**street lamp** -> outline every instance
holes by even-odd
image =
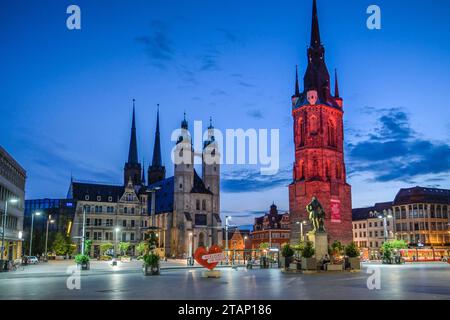
[[[49,215],[47,219],[46,230],[45,248],[45,253],[44,258],[45,260],[43,261],[47,261],[47,255],[48,239],[48,234],[49,224],[52,223],[52,224],[56,221],[51,219],[51,215]]]
[[[193,242],[193,233],[191,232],[189,232],[189,264],[192,265],[192,258]]]
[[[228,265],[228,260],[229,254],[228,249],[229,251],[228,244],[228,229],[229,225],[228,221],[231,220],[231,216],[226,216],[225,219],[225,241],[226,241],[225,245],[225,249],[227,256],[227,263]]]
[[[384,233],[384,242],[387,242],[388,237],[387,236],[388,231],[387,230],[387,218],[392,218],[392,214],[389,212],[385,210],[383,210],[383,213],[378,215],[379,220],[380,219],[383,219]],[[376,210],[375,213],[377,213]]]
[[[156,191],[161,189],[161,187],[157,186],[153,188],[146,190],[148,191],[146,192],[151,194],[151,215],[152,219],[151,220],[151,226],[154,227],[155,225],[155,219],[156,207],[155,209],[156,203]]]
[[[300,240],[301,242],[304,241],[303,226],[304,224],[305,226],[307,222],[304,219],[303,221],[299,222],[301,221],[297,221],[296,224],[299,225],[300,225]]]
[[[5,248],[4,244],[5,240],[6,219],[7,215],[8,203],[10,203],[14,204],[18,202],[18,199],[13,198],[5,201],[5,211],[3,216],[2,225],[2,241],[0,255],[0,261],[4,260],[3,259]],[[2,267],[4,266],[0,266],[0,268]]]
[[[117,249],[118,235],[119,231],[120,233],[120,229],[121,228],[117,227],[115,229],[115,241],[116,239],[115,244],[114,256],[116,259],[117,255]]]
[[[34,220],[34,216],[37,215],[35,216],[40,216],[41,214],[42,213],[38,211],[36,212],[35,212],[31,214],[32,218],[31,225],[30,242],[29,252],[29,256],[31,256],[32,252],[32,240],[33,236]]]

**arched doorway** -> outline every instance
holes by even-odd
[[[203,232],[202,232],[199,234],[198,247],[205,247],[205,237]]]

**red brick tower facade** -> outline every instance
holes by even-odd
[[[293,181],[289,186],[289,202],[291,218],[291,243],[297,243],[300,237],[300,227],[299,222],[309,219],[306,207],[314,195],[320,202],[326,212],[325,227],[328,234],[330,243],[336,240],[346,243],[352,242],[351,187],[346,181],[346,172],[343,151],[344,134],[343,125],[343,101],[339,96],[337,76],[335,82],[335,93],[331,96],[330,89],[330,77],[325,62],[324,48],[321,43],[320,38],[316,1],[313,0],[313,9],[311,42],[307,51],[308,59],[308,66],[304,76],[304,91],[300,92],[298,81],[298,72],[296,76],[295,93],[292,97],[292,114],[294,122],[295,161],[293,169]],[[307,224],[303,229],[306,233],[310,229]]]

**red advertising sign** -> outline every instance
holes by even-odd
[[[340,204],[340,200],[336,199],[332,199],[330,200],[331,212],[331,222],[341,222]]]

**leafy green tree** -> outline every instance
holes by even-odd
[[[67,252],[67,243],[66,239],[62,233],[57,233],[55,237],[55,239],[53,243],[52,248],[56,255],[61,256],[66,254]]]
[[[331,250],[331,255],[335,256],[340,255],[341,255],[344,250],[344,247],[340,241],[335,240],[331,245],[330,252]]]
[[[389,240],[391,241],[384,242],[380,250],[382,254],[382,257],[383,263],[391,264],[393,260],[394,251],[407,248],[407,243],[403,240]]]
[[[141,242],[136,246],[136,250],[138,254],[138,255],[142,255],[146,252],[147,244],[145,242]]]
[[[84,254],[86,255],[90,255],[92,244],[92,240],[85,240],[84,243],[84,252],[85,250]]]
[[[122,255],[126,255],[127,252],[131,244],[128,242],[120,242],[119,245],[119,249]]]
[[[355,242],[352,241],[351,243],[346,246],[345,247],[345,255],[351,258],[355,258],[360,256],[360,251]]]
[[[315,250],[312,242],[311,241],[307,241],[304,246],[301,252],[302,257],[306,258],[310,258],[314,256],[315,252]]]
[[[104,243],[100,245],[101,254],[104,255],[106,254],[104,253],[112,249],[115,246],[111,243]]]
[[[283,257],[292,257],[294,255],[294,251],[292,247],[291,248],[290,244],[285,244],[282,249],[281,253]]]

